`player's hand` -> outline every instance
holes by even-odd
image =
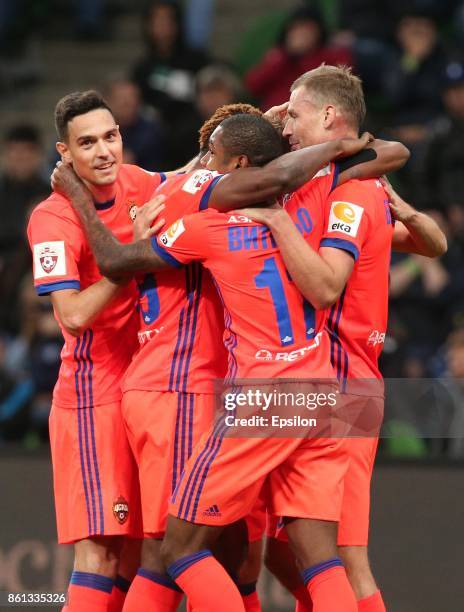
[[[135,220],[134,221],[134,241],[146,239],[158,233],[165,224],[165,219],[160,216],[165,208],[166,197],[163,195],[158,195],[151,200],[142,207],[138,207]]]
[[[61,161],[58,161],[54,170],[51,176],[51,186],[54,191],[70,199],[79,194],[92,196],[85,185],[77,175],[71,165]]]
[[[374,137],[368,132],[364,132],[360,138],[354,139],[347,138],[338,140],[338,144],[340,148],[339,153],[336,158],[350,157],[350,156],[354,155],[364,149],[368,144],[374,140]]]
[[[274,106],[264,113],[264,117],[270,121],[276,129],[282,131],[287,113],[289,102],[288,101],[282,104]]]
[[[402,199],[400,195],[396,192],[387,178],[384,176],[380,179],[389,197],[389,204],[393,217],[400,222],[407,223],[411,221],[413,217],[417,215],[417,211],[409,204]]]
[[[261,223],[268,226],[272,226],[273,221],[275,221],[277,216],[286,213],[278,203],[276,203],[269,207],[253,207],[241,209],[234,212],[234,214],[238,215],[242,215],[257,223]]]

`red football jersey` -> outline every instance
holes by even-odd
[[[384,343],[388,316],[388,295],[391,246],[394,227],[386,193],[379,180],[352,180],[336,188],[327,199],[325,228],[320,247],[328,246],[342,248],[350,252],[355,259],[355,266],[340,299],[330,309],[328,324],[331,336],[331,359],[339,379],[345,382],[347,378],[367,379],[382,378],[377,363]]]
[[[330,341],[325,327],[326,311],[316,311],[302,296],[289,277],[277,248],[268,228],[253,222],[238,212],[223,214],[211,209],[200,213],[183,217],[152,242],[157,253],[174,266],[199,261],[211,272],[224,305],[226,326],[224,342],[229,354],[228,378],[273,378],[278,377],[321,378],[333,378],[334,374],[330,362]],[[313,227],[310,217],[304,209],[301,218],[301,232],[310,239]],[[319,236],[314,233],[316,249],[319,243]]]
[[[121,396],[120,381],[137,347],[138,318],[136,311],[137,292],[135,282],[130,282],[101,313],[87,330],[77,339],[62,329],[65,342],[61,355],[62,362],[58,380],[54,390],[54,403],[64,407],[84,407],[118,401]],[[30,219],[27,232],[33,255],[34,283],[39,296],[66,289],[84,290],[102,278],[77,216],[67,199],[53,192],[50,197],[35,208]],[[100,218],[121,242],[131,242],[133,234],[133,217],[136,206],[141,206],[149,200],[154,190],[164,179],[164,175],[146,172],[136,166],[122,165],[116,183],[116,196],[114,200],[96,205]]]
[[[134,357],[123,381],[123,390],[146,390],[187,392],[192,393],[211,393],[214,389],[214,379],[223,378],[226,368],[226,354],[222,341],[224,322],[223,309],[209,273],[197,261],[179,270],[169,270],[141,275],[138,279],[139,294],[140,328],[139,334],[140,348]],[[166,209],[162,212],[168,227],[178,218],[207,208],[210,195],[216,183],[222,176],[203,169],[192,173],[179,175],[169,179],[158,188],[157,193],[167,195]]]

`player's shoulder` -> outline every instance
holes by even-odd
[[[162,188],[163,192],[172,192],[178,190],[182,193],[187,194],[194,195],[200,191],[215,178],[221,176],[217,172],[205,169],[199,169],[186,173],[182,173],[172,176],[170,176]]]
[[[165,176],[163,173],[153,172],[144,169],[136,165],[130,164],[122,164],[119,170],[118,175],[117,181],[125,185],[128,183],[132,183],[136,184],[143,180],[147,181],[154,180],[154,181],[158,178],[164,180]]]
[[[50,196],[35,206],[31,214],[31,220],[35,218],[48,217],[46,218],[66,219],[76,223],[77,219],[77,216],[72,207],[68,199],[61,195],[53,191]]]

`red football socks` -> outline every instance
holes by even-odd
[[[349,582],[344,568],[339,558],[334,558],[305,570],[302,575],[313,604],[313,612],[358,612],[358,608],[355,596]]]
[[[66,608],[66,612],[81,612],[84,610],[87,612],[107,612],[111,593],[113,585],[113,580],[103,576],[91,573],[74,571],[71,577],[71,581],[68,590],[68,600]]]
[[[134,579],[128,592],[124,603],[123,612],[139,612],[144,609],[156,612],[175,612],[177,609],[183,597],[183,593],[167,575],[158,574],[141,568]]]
[[[206,549],[197,553],[181,558],[168,568],[169,575],[185,593],[188,598],[193,609],[206,611],[221,610],[221,612],[245,612],[245,608],[239,591],[236,585],[219,562],[213,557],[211,552]]]
[[[386,608],[380,590],[368,597],[358,600],[358,612],[386,612]]]

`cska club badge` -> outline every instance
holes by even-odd
[[[128,214],[132,222],[134,222],[137,216],[137,205],[135,204],[128,204]]]
[[[124,524],[127,520],[129,512],[129,506],[127,501],[120,495],[117,500],[113,504],[113,513],[116,519],[120,524]]]
[[[46,274],[50,274],[54,269],[57,263],[58,259],[58,255],[53,248],[49,247],[44,247],[43,251],[40,254],[39,258],[41,266],[43,270]]]

